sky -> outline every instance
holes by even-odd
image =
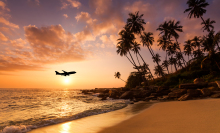
[[[201,18],[187,18],[188,13],[183,13],[187,7],[186,0],[0,0],[0,88],[55,88],[87,89],[102,88],[123,87],[126,83],[114,77],[115,72],[120,72],[122,79],[127,80],[130,73],[134,71],[132,64],[128,61],[126,57],[122,57],[116,53],[116,48],[119,31],[125,26],[129,13],[134,13],[139,11],[139,14],[144,14],[143,18],[146,22],[145,26],[145,32],[152,32],[155,40],[153,47],[154,52],[161,54],[161,60],[165,59],[165,52],[159,49],[157,45],[157,40],[160,32],[155,30],[165,21],[174,20],[179,21],[183,28],[183,32],[178,40],[182,49],[186,40],[191,39],[195,36],[201,36],[208,33],[202,31]],[[210,5],[206,8],[207,12],[203,15],[204,19],[209,19],[217,21],[214,25],[216,32],[220,31],[220,15],[219,0],[206,0]],[[156,65],[152,60],[152,58],[147,48],[141,46],[140,52],[152,71]],[[55,75],[55,71],[63,72],[61,70],[70,71],[77,71],[76,75],[66,76]],[[136,40],[140,43],[140,38]]]

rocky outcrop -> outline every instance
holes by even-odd
[[[207,88],[205,88],[201,89],[201,91],[202,95],[206,97],[211,95],[212,93],[212,91],[211,90]]]
[[[191,94],[186,94],[182,95],[179,99],[178,97],[178,101],[183,101],[188,100],[192,98],[190,95]]]
[[[118,98],[123,99],[129,99],[133,98],[133,92],[131,91],[127,91],[125,92]]]
[[[204,79],[198,78],[197,78],[193,81],[195,85],[196,84],[201,84],[205,82]]]
[[[187,90],[185,89],[177,89],[179,90],[175,90],[169,93],[168,96],[170,99],[177,98],[181,97],[183,94],[187,93]]]
[[[189,96],[194,97],[199,97],[201,95],[201,91],[196,89],[188,89],[187,92],[188,95],[189,93]]]
[[[220,98],[220,93],[215,94],[211,95],[212,98]]]
[[[179,85],[179,89],[197,89],[198,87],[198,85],[193,83],[189,83],[185,84],[181,84]]]

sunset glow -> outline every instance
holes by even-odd
[[[116,50],[117,41],[119,32],[124,26],[129,13],[134,13],[138,11],[142,14],[144,14],[143,18],[146,23],[144,26],[146,32],[152,32],[155,40],[152,47],[155,52],[160,54],[163,59],[165,58],[165,52],[159,49],[157,42],[159,36],[158,26],[166,20],[176,20],[180,21],[183,27],[183,31],[178,40],[182,49],[185,40],[192,39],[195,35],[199,36],[206,33],[201,32],[201,19],[197,18],[188,19],[186,14],[183,13],[187,6],[186,1],[174,0],[161,0],[157,1],[149,0],[87,0],[56,0],[52,2],[47,0],[25,0],[21,1],[15,0],[0,0],[0,88],[64,88],[66,87],[76,89],[87,89],[109,87],[122,87],[126,83],[114,77],[114,72],[121,72],[121,79],[126,81],[131,71],[135,71],[131,63],[123,56],[117,55]],[[218,5],[220,5],[220,0],[208,0],[209,5],[206,13],[203,18],[210,18],[216,21],[214,25],[216,31],[219,31],[220,18]],[[140,53],[148,64],[150,69],[153,71],[155,65],[149,52],[146,47],[141,46]],[[70,71],[76,71],[77,73],[64,78],[55,74],[55,71],[63,72],[61,70]],[[140,42],[139,38],[136,39]]]

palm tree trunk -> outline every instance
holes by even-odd
[[[175,63],[174,66],[177,72],[177,68]]]
[[[166,66],[168,73],[169,74],[168,66],[167,68]]]
[[[144,63],[146,64],[146,63],[142,57],[138,51],[138,53]],[[153,79],[154,80],[153,76],[149,68],[148,69]]]
[[[126,81],[124,81],[124,80],[120,78],[120,79],[126,83]]]
[[[138,58],[137,54],[136,52],[137,61],[138,59],[139,66],[141,66],[141,65]]]
[[[128,55],[124,55],[127,57],[131,64],[135,66],[127,56]]]

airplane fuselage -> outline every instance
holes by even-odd
[[[60,73],[56,71],[55,70],[56,74],[56,75],[67,76],[69,76],[71,74],[75,74],[76,72],[75,71],[67,72],[63,70],[62,69],[63,73]]]

